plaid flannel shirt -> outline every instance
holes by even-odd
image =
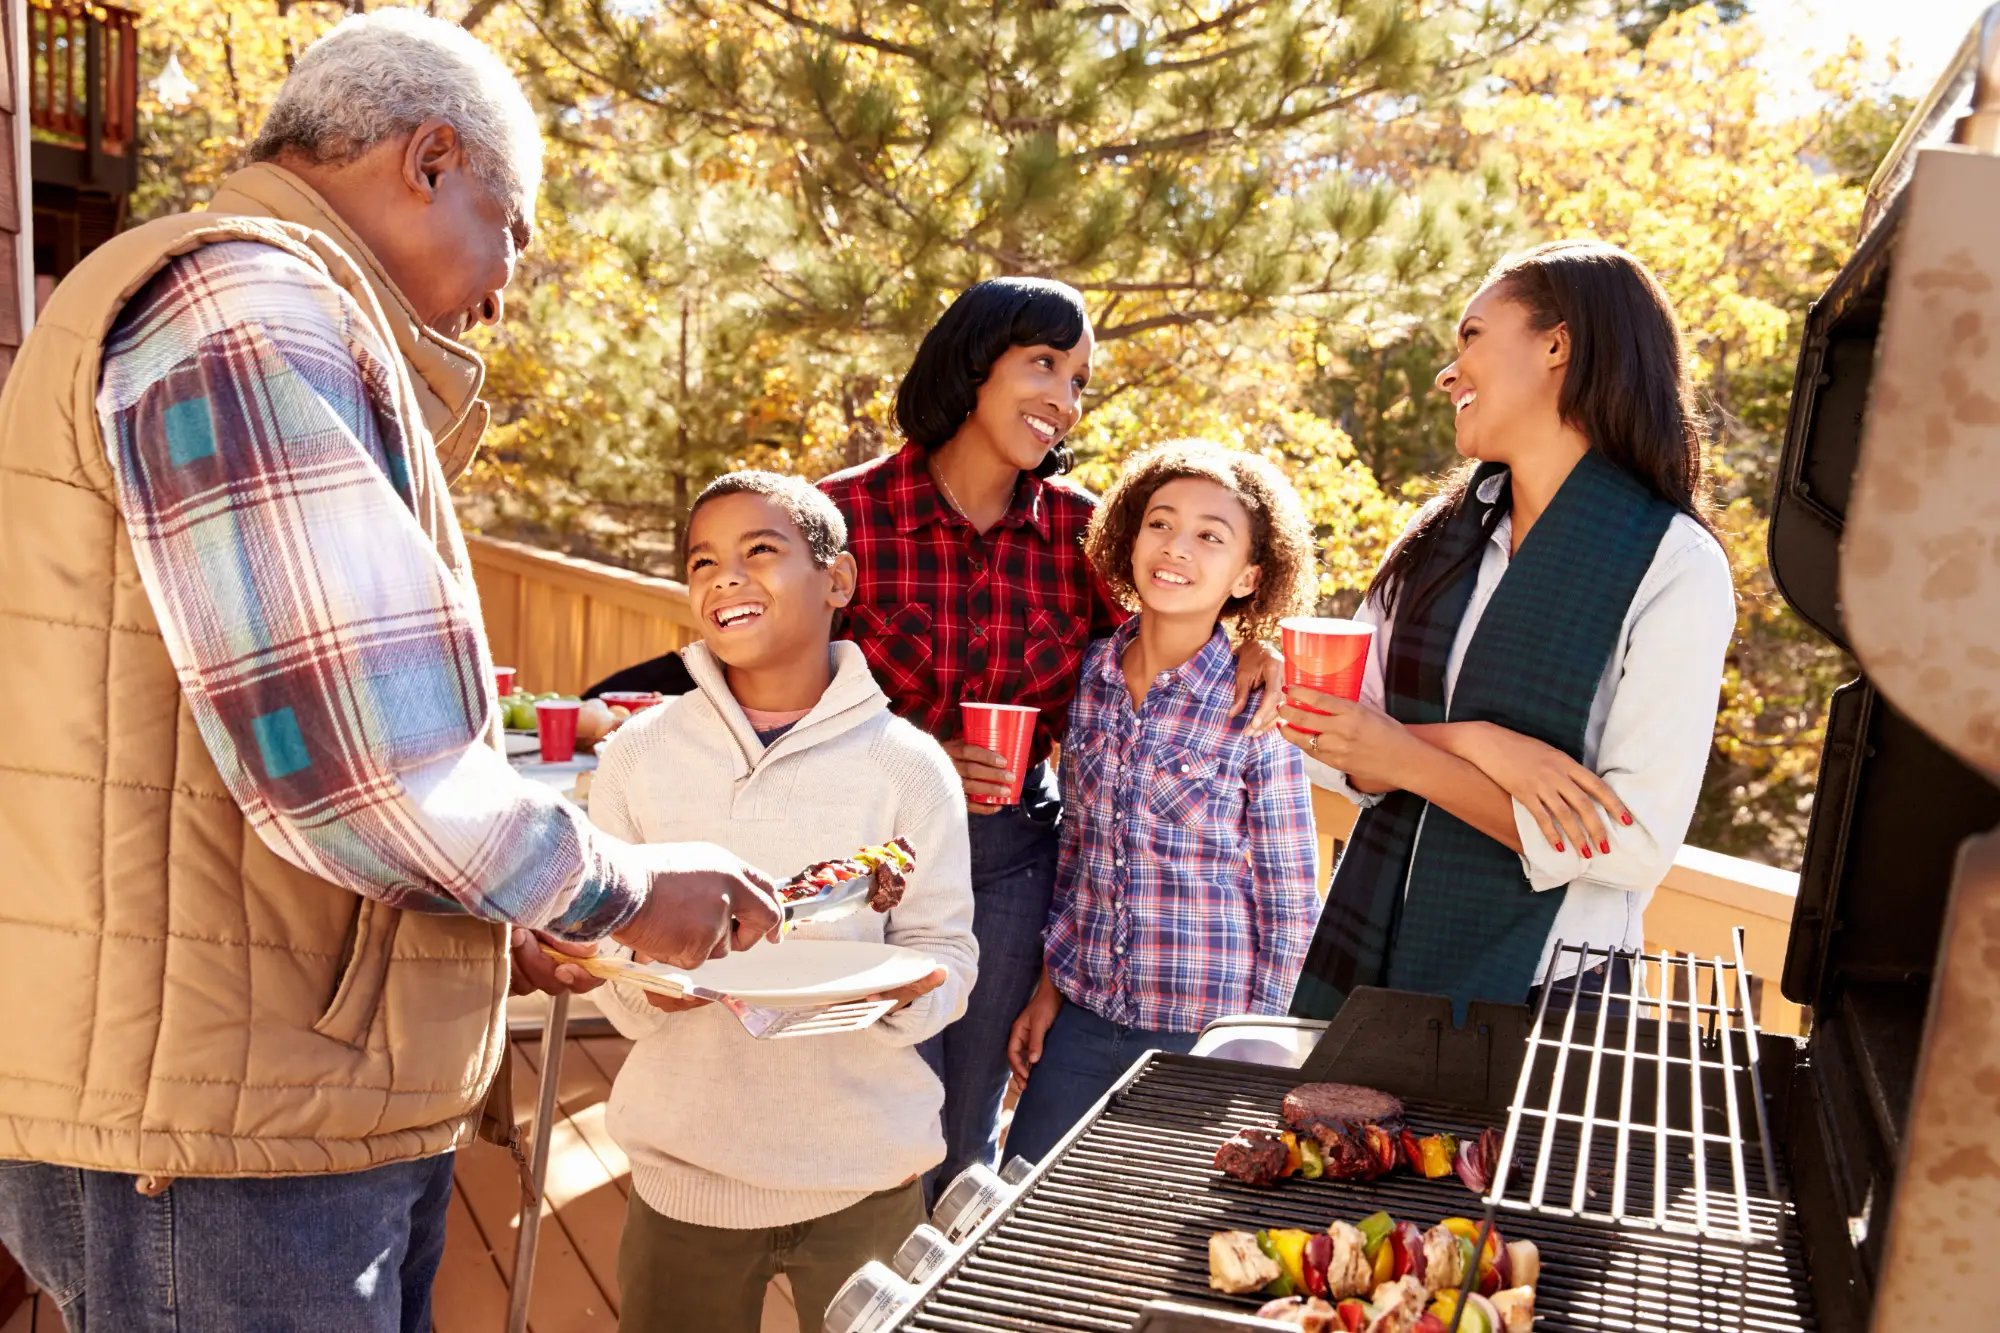
[[[1073,486],[1024,475],[1001,522],[982,535],[946,501],[929,473],[923,449],[908,444],[898,452],[820,482],[845,517],[859,570],[857,593],[844,618],[844,633],[860,646],[894,711],[943,742],[960,736],[959,702],[1023,704],[1041,709],[1030,758],[1039,763],[1064,727],[1084,648],[1124,619],[1081,549],[1094,501]]]
[[[486,739],[495,698],[476,602],[448,568],[412,508],[409,447],[428,447],[428,435],[404,429],[391,396],[398,354],[368,322],[351,296],[302,261],[272,246],[232,241],[179,256],[127,305],[107,342],[96,408],[139,572],[203,742],[251,826],[278,854],[306,871],[393,906],[515,922],[582,939],[605,935],[636,912],[644,887],[623,846],[592,832],[577,809],[513,771]]]
[[[1316,833],[1302,757],[1274,732],[1252,738],[1245,730],[1253,708],[1231,718],[1236,659],[1221,629],[1188,663],[1156,677],[1135,712],[1120,661],[1139,624],[1135,619],[1087,652],[1060,764],[1064,803],[1058,873],[1044,953],[1052,980],[1068,999],[1115,1023],[1146,1030],[1191,1032],[1226,1014],[1284,1014],[1318,914],[1315,874]]]

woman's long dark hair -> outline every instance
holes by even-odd
[[[947,443],[974,412],[978,392],[998,358],[1012,347],[1045,345],[1066,351],[1077,345],[1089,323],[1081,294],[1064,283],[1040,278],[1004,277],[981,281],[961,294],[925,335],[896,393],[896,419],[905,437],[927,451]],[[1065,442],[1058,440],[1034,472],[1042,478],[1069,470],[1075,458]]]
[[[1567,325],[1571,351],[1557,405],[1562,420],[1585,436],[1591,448],[1713,533],[1703,458],[1703,431],[1694,407],[1679,324],[1667,294],[1649,270],[1627,251],[1601,241],[1552,242],[1499,262],[1483,284],[1527,308],[1531,327],[1538,333]],[[1405,600],[1413,614],[1462,574],[1464,564],[1479,558],[1483,543],[1449,567],[1424,572],[1426,558],[1447,526],[1470,500],[1474,464],[1455,471],[1437,502],[1427,507],[1378,571],[1368,591],[1386,610]],[[1511,506],[1511,489],[1481,520],[1489,534]]]

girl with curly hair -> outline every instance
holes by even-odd
[[[1277,469],[1261,458],[1201,440],[1156,446],[1135,458],[1092,516],[1085,551],[1115,597],[1140,613],[1086,652],[1059,765],[1064,814],[1041,982],[1009,1033],[1009,1064],[1025,1088],[1009,1137],[1009,1152],[1039,1160],[1147,1048],[1187,1052],[1205,1024],[1227,1014],[1284,1012],[1316,919],[1315,842],[1309,787],[1298,750],[1233,713],[1234,651],[1226,624],[1243,643],[1270,637],[1281,617],[1311,608],[1316,578],[1312,533],[1299,501]]]

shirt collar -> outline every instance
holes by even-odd
[[[909,533],[932,523],[970,527],[969,523],[945,497],[926,466],[926,451],[916,444],[906,444],[889,460],[889,501],[895,526],[900,533]],[[1011,503],[999,522],[1002,527],[1031,527],[1042,539],[1050,536],[1048,484],[1042,479],[1023,472],[1019,478]]]
[[[1480,483],[1475,492],[1475,497],[1480,503],[1489,507],[1499,502],[1510,480],[1510,472],[1503,470],[1493,474]],[[1489,536],[1489,543],[1499,545],[1504,552],[1511,554],[1511,511],[1499,519]]]
[[[1224,629],[1218,624],[1205,645],[1183,664],[1166,674],[1169,686],[1179,686],[1198,698],[1227,680],[1233,683],[1235,657]],[[1110,637],[1110,651],[1104,655],[1100,665],[1101,678],[1108,684],[1126,685],[1121,657],[1139,630],[1142,614],[1132,616],[1116,629]]]

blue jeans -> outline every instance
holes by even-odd
[[[1006,1053],[1009,1031],[1038,984],[1043,960],[1042,936],[1052,899],[1057,853],[1054,807],[1043,804],[1031,814],[1021,806],[1006,807],[994,815],[969,816],[974,907],[973,930],[979,949],[978,977],[962,1018],[918,1049],[945,1087],[943,1124],[946,1160],[926,1180],[928,1197],[973,1162],[997,1166],[999,1118],[1009,1074]]]
[[[1625,1023],[1629,1006],[1622,997],[1632,994],[1633,976],[1630,957],[1621,954],[1582,973],[1580,978],[1564,978],[1551,983],[1546,1021],[1558,1033],[1566,1010],[1574,1007],[1577,1014],[1575,1032],[1580,1037],[1593,1035],[1600,1005],[1606,1010],[1606,1023]],[[1531,1016],[1539,1008],[1543,986],[1530,988],[1527,1003]],[[1611,971],[1610,998],[1606,1004],[1604,993],[1604,975],[1608,965]]]
[[[349,1174],[282,1178],[179,1178],[155,1198],[138,1193],[133,1176],[28,1162],[0,1161],[0,1240],[58,1306],[71,1333],[327,1333],[430,1333],[430,1289],[442,1255],[454,1155],[448,1154]]]
[[[1174,1032],[1120,1026],[1079,1005],[1066,1001],[1044,1039],[1043,1051],[1017,1107],[1008,1140],[1009,1156],[1019,1155],[1032,1162],[1040,1161],[1092,1108],[1146,1051],[1155,1049],[1184,1055],[1194,1047],[1200,1033]]]

